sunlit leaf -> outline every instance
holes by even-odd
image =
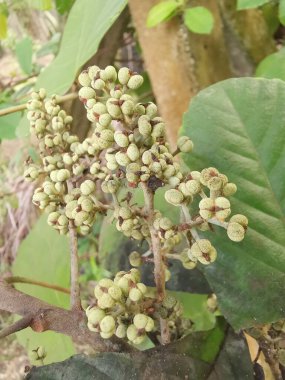
[[[184,12],[184,22],[188,29],[193,32],[195,33],[204,34],[210,34],[213,28],[214,24],[214,19],[212,14],[207,8],[200,6],[197,7],[189,8]]]

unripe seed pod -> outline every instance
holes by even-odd
[[[176,206],[181,205],[179,204],[183,203],[184,198],[182,193],[178,190],[174,189],[170,189],[165,192],[165,198],[167,202]]]
[[[235,214],[237,215],[233,215],[230,219],[230,223],[233,222],[235,222],[241,224],[245,229],[248,225],[248,221],[247,217],[241,214]]]
[[[186,153],[188,153],[192,151],[193,149],[193,143],[190,139],[189,137],[185,136],[180,136],[177,143],[177,147],[181,152]]]
[[[137,161],[139,159],[140,155],[139,149],[138,148],[136,144],[132,143],[128,146],[127,150],[127,154],[130,160],[133,161]]]
[[[113,81],[115,82],[117,78],[117,72],[114,66],[109,65],[109,66],[106,67],[104,71],[106,80]]]
[[[219,209],[215,213],[215,217],[218,219],[223,221],[225,219],[230,215],[231,211],[230,207],[230,203],[228,199],[223,197],[219,197],[215,199],[215,207]]]
[[[182,264],[185,269],[190,269],[190,270],[195,268],[197,265],[197,260],[196,262],[189,260],[185,260],[187,261],[183,261]]]
[[[107,315],[101,320],[100,325],[100,330],[105,333],[109,333],[115,330],[115,321],[113,317],[109,315]]]
[[[193,179],[186,182],[186,187],[189,193],[192,195],[198,194],[201,190],[201,187],[200,182],[196,181],[198,180]]]
[[[138,252],[134,251],[129,255],[129,261],[131,266],[136,267],[138,267],[142,265],[142,260],[141,256]]]
[[[108,293],[113,299],[118,301],[119,300],[122,298],[122,291],[120,287],[116,285],[111,286],[108,290]]]
[[[113,119],[117,119],[121,117],[122,116],[121,109],[118,105],[114,104],[111,102],[107,102],[107,105],[106,103],[108,113],[110,114]]]
[[[102,125],[104,127],[108,127],[110,124],[112,120],[111,116],[107,113],[106,113],[99,115],[99,121],[100,125]]]
[[[132,342],[136,339],[138,335],[138,331],[134,324],[132,324],[128,326],[127,331],[127,336],[128,340]]]
[[[80,226],[87,220],[89,216],[87,212],[83,211],[79,211],[78,214],[77,212],[74,218],[74,222],[76,226]]]
[[[47,222],[50,226],[56,225],[55,224],[57,223],[59,216],[60,218],[60,213],[57,211],[53,212],[52,212],[48,215]]]
[[[104,293],[98,300],[98,307],[102,309],[112,308],[115,304],[115,300],[107,293]]]
[[[151,102],[147,105],[146,110],[146,115],[150,117],[151,118],[155,117],[157,114],[157,106],[153,103]]]
[[[87,87],[90,86],[91,80],[89,76],[87,71],[83,71],[79,76],[78,79],[78,83],[79,81],[80,85]]]
[[[60,217],[58,219],[58,225],[63,226],[67,226],[68,224],[68,218],[64,215],[60,215]]]
[[[115,334],[118,338],[122,339],[126,337],[127,328],[126,327],[124,324],[119,324],[119,325],[116,330]]]
[[[121,108],[122,112],[124,115],[128,115],[128,116],[133,114],[134,112],[134,105],[133,101],[128,100],[130,101],[126,101],[122,104]]]
[[[87,72],[88,70],[88,74],[91,80],[93,80],[96,75],[99,70],[100,72],[100,68],[98,66],[94,65],[89,67],[88,66]]]
[[[244,227],[240,224],[236,222],[230,222],[228,225],[227,230],[227,234],[230,239],[231,240],[235,242],[239,242],[243,240],[245,235],[245,231]]]
[[[163,123],[159,123],[155,125],[154,125],[151,135],[154,139],[156,139],[164,136],[165,130],[165,124]]]
[[[219,176],[219,172],[216,168],[212,167],[208,167],[210,168],[203,169],[201,172],[200,178],[200,182],[205,186],[207,186],[209,180],[213,177],[217,177]]]
[[[80,98],[84,100],[85,100],[89,99],[94,98],[96,97],[96,93],[95,93],[94,89],[93,89],[89,87],[82,87],[79,91],[78,93],[79,97]]]
[[[96,307],[91,309],[87,311],[86,309],[86,313],[88,320],[88,322],[95,325],[101,322],[102,320],[106,315],[104,311]]]
[[[121,84],[126,85],[128,82],[131,76],[130,71],[128,68],[124,67],[122,68],[118,71],[118,79]]]
[[[65,181],[70,178],[70,171],[66,169],[61,169],[59,170],[58,170],[56,178],[58,182],[62,182]]]
[[[132,288],[129,293],[129,298],[131,301],[136,302],[142,299],[143,296],[141,292],[139,292],[141,291],[135,288]]]
[[[93,210],[94,206],[94,205],[91,199],[87,198],[82,199],[80,202],[78,200],[79,205],[80,204],[83,211],[90,212]]]
[[[200,213],[201,217],[207,220],[213,217],[214,213],[215,202],[213,199],[209,198],[205,198],[201,200],[199,204]]]
[[[114,134],[114,139],[118,146],[124,148],[129,146],[129,140],[127,136],[121,132],[120,131],[116,131]]]
[[[81,184],[80,189],[83,195],[88,195],[92,193],[95,189],[95,183],[93,181],[89,180],[86,180]]]
[[[236,193],[237,189],[237,186],[233,183],[227,183],[223,188],[223,195],[227,197],[230,196],[231,196]]]
[[[143,115],[138,119],[138,125],[139,131],[141,135],[146,137],[150,135],[152,131],[152,127],[149,121],[149,116]]]
[[[105,84],[104,80],[100,79],[96,79],[92,81],[91,86],[96,90],[103,90],[105,88]]]
[[[140,75],[134,75],[128,80],[127,85],[130,89],[131,89],[135,90],[139,88],[143,83],[143,77]]]
[[[127,154],[122,152],[117,152],[115,155],[117,163],[121,166],[127,166],[130,162],[130,160]]]
[[[133,323],[136,328],[140,330],[141,329],[145,329],[146,326],[148,322],[148,318],[150,318],[146,315],[141,313],[137,314],[136,314],[133,320]]]
[[[105,106],[106,105],[100,102],[97,102],[92,108],[92,112],[93,112],[100,115],[107,113],[107,107]]]

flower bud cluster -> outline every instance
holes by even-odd
[[[136,269],[132,269],[128,272],[118,272],[114,280],[107,279],[103,279],[99,281],[94,290],[95,300],[95,304],[87,308],[86,313],[88,320],[88,328],[92,331],[100,333],[101,337],[107,339],[114,335],[120,338],[125,339],[134,344],[141,344],[146,337],[146,334],[156,329],[154,320],[145,313],[146,309],[146,304],[148,299],[146,286],[140,282],[140,272]]]

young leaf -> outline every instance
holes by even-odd
[[[254,8],[261,6],[269,2],[271,0],[238,0],[237,5],[237,10],[240,10]]]
[[[64,30],[59,53],[53,62],[39,75],[37,83],[37,88],[45,88],[49,94],[55,93],[62,94],[66,92],[72,84],[81,66],[96,53],[100,42],[102,38],[125,7],[127,2],[126,0],[118,0],[114,2],[113,0],[77,0],[74,4],[69,14]]]
[[[33,53],[32,40],[28,37],[26,37],[16,44],[15,50],[18,61],[23,71],[28,75],[30,75],[32,71],[32,57]]]
[[[210,34],[213,28],[214,24],[214,19],[212,14],[207,8],[200,6],[196,6],[198,7],[188,8],[184,13],[184,22],[188,29],[193,32],[195,33],[204,34]]]
[[[64,287],[69,287],[69,246],[67,237],[59,235],[54,229],[47,224],[46,215],[42,215],[29,234],[22,242],[12,269],[13,275],[25,277],[58,285]],[[40,346],[44,346],[47,352],[47,356],[44,362],[46,364],[62,360],[74,354],[75,351],[71,339],[66,336],[52,332],[45,332],[41,334],[35,333],[30,328],[17,333],[17,338],[22,345],[29,351]],[[23,284],[16,284],[16,288],[26,293],[56,306],[67,308],[69,305],[69,296],[63,293],[39,286]]]
[[[173,16],[180,5],[181,4],[177,1],[173,0],[169,0],[167,1],[163,1],[152,7],[149,12],[148,15],[146,24],[148,28],[154,27],[155,26],[164,21],[168,20]]]
[[[231,198],[232,214],[241,213],[249,218],[249,228],[243,242],[235,243],[227,239],[226,231],[216,227],[209,238],[218,251],[217,261],[205,268],[204,272],[218,299],[220,309],[235,329],[276,321],[285,317],[284,301],[281,295],[285,293],[285,199],[284,195],[285,179],[283,174],[285,165],[285,152],[284,148],[285,134],[284,126],[285,122],[285,82],[278,80],[242,78],[227,80],[209,87],[201,92],[193,99],[187,112],[184,117],[182,133],[191,136],[195,146],[193,154],[185,155],[185,159],[189,166],[198,170],[212,165],[228,176],[230,181],[238,185],[238,192]]]
[[[285,80],[285,48],[282,48],[277,52],[269,55],[262,60],[259,64],[256,70],[256,76],[261,77],[272,79],[274,78],[279,79]]]

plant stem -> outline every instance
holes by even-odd
[[[182,204],[181,207],[182,212],[184,216],[185,222],[189,224],[192,224],[193,222],[187,205],[186,204]],[[190,232],[195,241],[199,240],[200,238],[198,233],[195,228],[191,228],[191,230]]]
[[[68,294],[70,294],[70,290],[66,288],[48,283],[40,281],[34,280],[27,278],[23,277],[13,276],[14,277],[9,277],[5,278],[5,281],[10,284],[13,283],[19,283],[30,284],[47,288],[62,292]]]
[[[27,105],[27,103],[19,105],[10,107],[0,110],[0,117],[5,115],[17,112],[23,111],[26,109]],[[57,103],[60,103],[77,98],[78,94],[76,93],[72,93],[59,97]]]
[[[160,239],[156,230],[154,227],[154,192],[149,188],[148,188],[147,184],[142,182],[141,185],[144,195],[145,209],[147,213],[147,220],[149,227],[151,238],[151,247],[154,259],[154,275],[157,292],[157,301],[162,302],[165,296],[165,266],[163,260],[161,249]],[[167,321],[161,318],[160,319],[161,339],[161,343],[164,345],[170,342],[170,336]]]
[[[70,306],[71,310],[75,310],[78,311],[82,310],[80,297],[79,276],[79,267],[78,250],[77,233],[73,221],[70,221],[69,224],[70,247],[71,258],[70,269],[71,286],[70,289]]]

